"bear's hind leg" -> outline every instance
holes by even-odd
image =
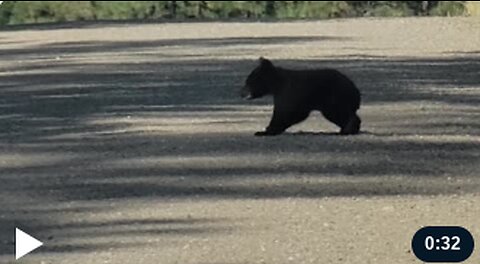
[[[360,128],[361,121],[359,117],[354,113],[343,111],[322,111],[322,113],[326,119],[335,124],[339,127],[341,128],[340,133],[340,134],[345,135],[357,134],[359,132]]]
[[[348,135],[357,134],[359,133],[361,124],[361,120],[358,116],[357,114],[352,114],[354,115],[351,115],[348,121],[341,129],[340,133],[344,135]]]

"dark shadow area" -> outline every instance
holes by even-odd
[[[420,187],[415,184],[380,191],[370,182],[363,186],[357,182],[338,184],[334,182],[335,187],[328,183],[315,184],[301,181],[297,184],[263,186],[260,182],[266,178],[288,179],[296,175],[301,176],[335,177],[341,175],[353,180],[364,177],[379,177],[377,182],[382,183],[381,177],[423,177],[443,179],[445,175],[455,175],[461,167],[463,176],[473,176],[476,170],[478,143],[468,142],[426,142],[404,139],[392,140],[393,136],[360,135],[356,136],[294,136],[288,134],[273,138],[259,138],[243,134],[230,134],[223,137],[217,135],[199,134],[194,136],[163,136],[159,139],[126,135],[114,141],[104,142],[100,139],[90,139],[88,144],[75,145],[64,142],[62,149],[54,145],[35,147],[17,147],[16,155],[39,153],[64,152],[76,153],[77,158],[52,163],[3,169],[4,177],[3,182],[8,186],[21,186],[44,197],[51,197],[61,201],[107,201],[111,199],[123,199],[149,197],[174,198],[186,198],[197,197],[231,199],[244,198],[277,198],[293,196],[307,197],[399,195],[415,194],[436,195],[460,190],[427,185]],[[250,182],[253,186],[236,186],[237,178]],[[470,184],[459,191],[478,191],[478,186]],[[58,181],[50,182],[48,177],[55,177]],[[179,179],[173,186],[170,179]],[[229,148],[235,144],[234,154]],[[156,162],[137,163],[143,160]],[[303,187],[310,191],[303,192]]]
[[[309,18],[299,19],[301,18],[292,19],[284,18],[280,19],[272,18],[224,18],[226,19],[218,18],[214,19],[204,18],[183,18],[175,19],[165,18],[163,19],[154,19],[144,20],[136,19],[114,20],[79,21],[65,22],[55,22],[30,24],[8,25],[0,26],[0,32],[33,30],[37,31],[46,30],[75,29],[115,28],[122,27],[132,27],[146,25],[157,25],[161,26],[167,24],[173,24],[216,23],[269,23],[302,22],[308,22],[310,21],[315,22],[319,19]],[[350,18],[341,18],[345,20]]]
[[[73,252],[78,253],[83,253],[104,252],[108,251],[113,248],[123,250],[128,250],[129,248],[133,248],[140,247],[146,245],[136,242],[138,243],[90,243],[70,245],[62,245],[48,246],[42,247],[37,250],[40,253],[55,253],[57,254]]]
[[[188,60],[173,62],[132,64],[61,64],[62,71],[57,73],[29,73],[0,76],[0,113],[0,139],[7,141],[29,142],[36,139],[69,133],[91,132],[109,129],[109,125],[99,125],[89,126],[81,122],[87,118],[100,115],[114,117],[143,115],[147,113],[158,114],[169,112],[185,113],[185,117],[194,116],[193,112],[221,112],[229,109],[245,117],[249,115],[235,109],[235,106],[246,107],[247,103],[239,98],[238,94],[246,76],[255,65],[255,61]],[[305,61],[274,61],[277,65],[296,68],[330,67],[339,69],[351,77],[362,91],[364,104],[383,104],[421,101],[475,107],[480,104],[479,95],[469,93],[474,92],[480,81],[478,73],[480,69],[480,60],[465,58],[432,60],[331,60]],[[264,98],[247,105],[264,105],[272,99]],[[477,126],[467,122],[467,126]],[[59,67],[53,63],[53,69]]]
[[[137,24],[154,24],[158,23],[161,21],[155,22],[153,21],[150,23],[147,21],[92,21],[76,21],[74,22],[60,22],[27,24],[11,25],[4,25],[0,27],[0,32],[18,31],[31,30],[47,30],[70,29],[94,28],[115,27],[125,27]]]
[[[98,41],[54,43],[37,46],[33,48],[26,48],[0,49],[0,59],[22,59],[45,58],[51,56],[58,56],[63,55],[72,56],[78,54],[84,55],[90,53],[103,53],[133,51],[140,51],[148,49],[174,47],[195,47],[200,48],[205,47],[210,48],[234,46],[259,45],[276,45],[289,44],[301,42],[341,41],[347,41],[351,38],[340,37],[318,36],[297,36],[293,37],[287,36],[276,36],[272,37],[241,37],[219,38],[194,38],[172,39],[164,39],[148,41],[122,41],[102,42]],[[165,58],[169,54],[160,54]]]
[[[2,221],[2,241],[0,245],[0,255],[13,255],[15,251],[15,241],[14,232],[15,228],[19,228],[25,232],[30,234],[34,234],[36,238],[44,242],[44,246],[36,250],[41,253],[63,253],[70,252],[83,253],[108,251],[114,248],[116,249],[140,247],[146,245],[138,242],[98,242],[107,239],[127,236],[138,240],[138,237],[171,237],[188,235],[193,236],[225,232],[233,228],[232,223],[229,219],[185,218],[141,219],[136,219],[112,221],[96,221],[61,223],[54,224],[55,218],[62,219],[69,212],[56,212],[48,216],[49,221],[38,221],[40,217],[33,211],[29,211],[24,214],[21,220],[13,219]],[[69,239],[73,237],[89,239],[90,243],[70,243]],[[82,213],[91,213],[92,211],[87,210]],[[163,244],[162,247],[168,247],[168,244]],[[40,219],[44,219],[45,216],[41,216]],[[14,213],[21,215],[18,211]]]
[[[289,136],[287,135],[294,136],[337,136],[339,137],[346,136],[350,137],[357,136],[357,135],[345,135],[339,133],[341,132],[323,132],[301,131],[297,131],[299,132],[295,132],[289,133],[290,132],[286,132],[281,136]],[[367,132],[361,131],[358,135],[359,135],[364,134],[370,134]]]

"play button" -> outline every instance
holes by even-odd
[[[17,228],[16,227],[15,234],[15,259],[17,260],[22,257],[34,250],[43,245],[43,243],[30,235]]]

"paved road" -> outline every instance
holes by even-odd
[[[0,33],[0,263],[13,263],[13,226],[17,225],[45,242],[45,246],[17,263],[169,263],[190,264],[291,263],[421,263],[410,253],[410,240],[416,230],[425,225],[463,225],[480,241],[480,164],[480,51],[480,20],[472,18],[400,18],[396,19],[358,19],[281,23],[76,24],[10,29]],[[337,136],[335,127],[316,114],[284,135],[272,138],[253,138],[253,133],[264,128],[271,114],[271,98],[248,103],[238,98],[238,90],[259,56],[271,58],[275,64],[295,68],[336,67],[353,78],[363,92],[364,99],[360,114],[364,122],[363,133],[357,136]],[[477,250],[468,263],[478,263],[480,255]]]

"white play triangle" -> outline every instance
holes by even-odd
[[[17,228],[16,227],[15,234],[15,259],[17,260],[22,257],[34,250],[43,245],[43,243],[30,235]]]

